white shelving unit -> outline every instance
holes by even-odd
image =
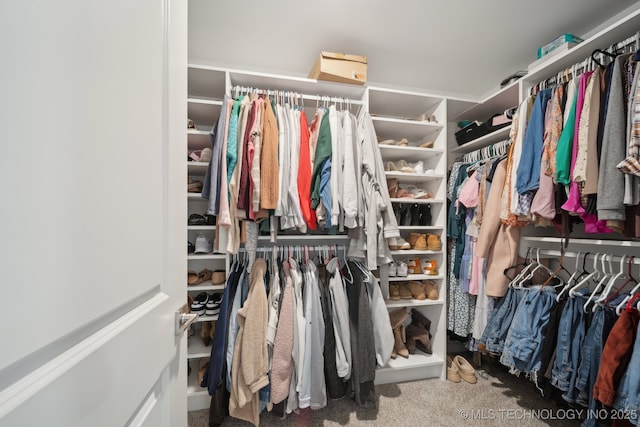
[[[382,88],[370,87],[368,91],[369,109],[379,140],[392,139],[398,141],[406,137],[409,146],[379,144],[380,152],[384,163],[403,160],[408,163],[423,162],[425,171],[432,170],[429,174],[406,173],[391,171],[385,172],[387,180],[396,178],[402,188],[413,185],[435,194],[433,199],[391,198],[395,210],[402,205],[429,204],[433,222],[427,225],[407,225],[399,227],[402,236],[406,239],[409,233],[430,233],[439,235],[444,243],[446,222],[444,205],[445,187],[447,127],[447,102],[446,98],[420,93]],[[378,384],[436,377],[444,379],[446,375],[446,287],[445,274],[438,275],[412,274],[406,277],[389,277],[390,282],[433,280],[438,284],[439,300],[386,300],[387,309],[405,308],[408,312],[414,308],[431,320],[432,348],[434,354],[428,355],[418,351],[407,359],[399,356],[377,371],[375,380]],[[446,255],[443,251],[421,250],[391,250],[394,260],[425,259],[434,259],[440,272],[446,264]],[[422,115],[426,117],[435,116],[435,121],[418,121],[414,119]],[[417,147],[427,141],[434,141],[433,148]]]

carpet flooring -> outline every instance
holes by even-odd
[[[262,413],[260,420],[260,426],[392,426],[396,427],[405,426],[560,426],[572,427],[581,425],[579,419],[585,416],[586,410],[580,407],[571,409],[558,398],[546,399],[542,397],[532,382],[523,377],[517,377],[508,373],[497,361],[487,361],[483,359],[482,368],[477,371],[478,384],[456,383],[434,379],[376,386],[377,409],[362,409],[349,398],[330,401],[325,408],[318,410],[305,410],[298,414],[292,414],[283,420],[270,413]],[[208,410],[188,412],[189,427],[208,427]],[[228,416],[223,426],[248,427],[252,424]]]

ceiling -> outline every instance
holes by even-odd
[[[295,0],[256,1],[248,0],[217,1],[213,0],[189,0],[189,60],[212,65],[306,77],[321,50],[365,55],[368,59],[368,80],[370,84],[417,89],[434,93],[478,99],[497,88],[502,79],[516,71],[524,69],[536,59],[536,49],[564,33],[587,37],[606,22],[640,6],[640,1],[622,0],[538,0],[521,1],[487,0],[482,1],[454,0],[437,1],[427,0],[325,0],[318,2]]]

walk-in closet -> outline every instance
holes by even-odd
[[[100,4],[67,1],[7,4],[0,18],[3,52],[1,111],[2,253],[0,315],[4,325],[0,364],[0,426],[169,426],[173,427],[359,425],[439,426],[443,425],[640,426],[640,2],[583,0],[521,4],[499,0],[469,4],[418,2],[304,2],[118,1]]]

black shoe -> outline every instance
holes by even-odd
[[[404,214],[403,215],[402,220],[400,225],[404,226],[408,226],[413,225],[413,220],[412,207],[409,205],[404,204],[403,207]]]
[[[420,204],[419,212],[420,216],[419,223],[418,225],[423,226],[430,226],[432,225],[432,221],[431,208],[430,204],[422,204],[421,206]]]
[[[420,222],[421,217],[420,214],[420,206],[422,205],[417,204],[413,204],[410,209],[410,215],[411,219],[409,225],[414,226],[421,225]]]

